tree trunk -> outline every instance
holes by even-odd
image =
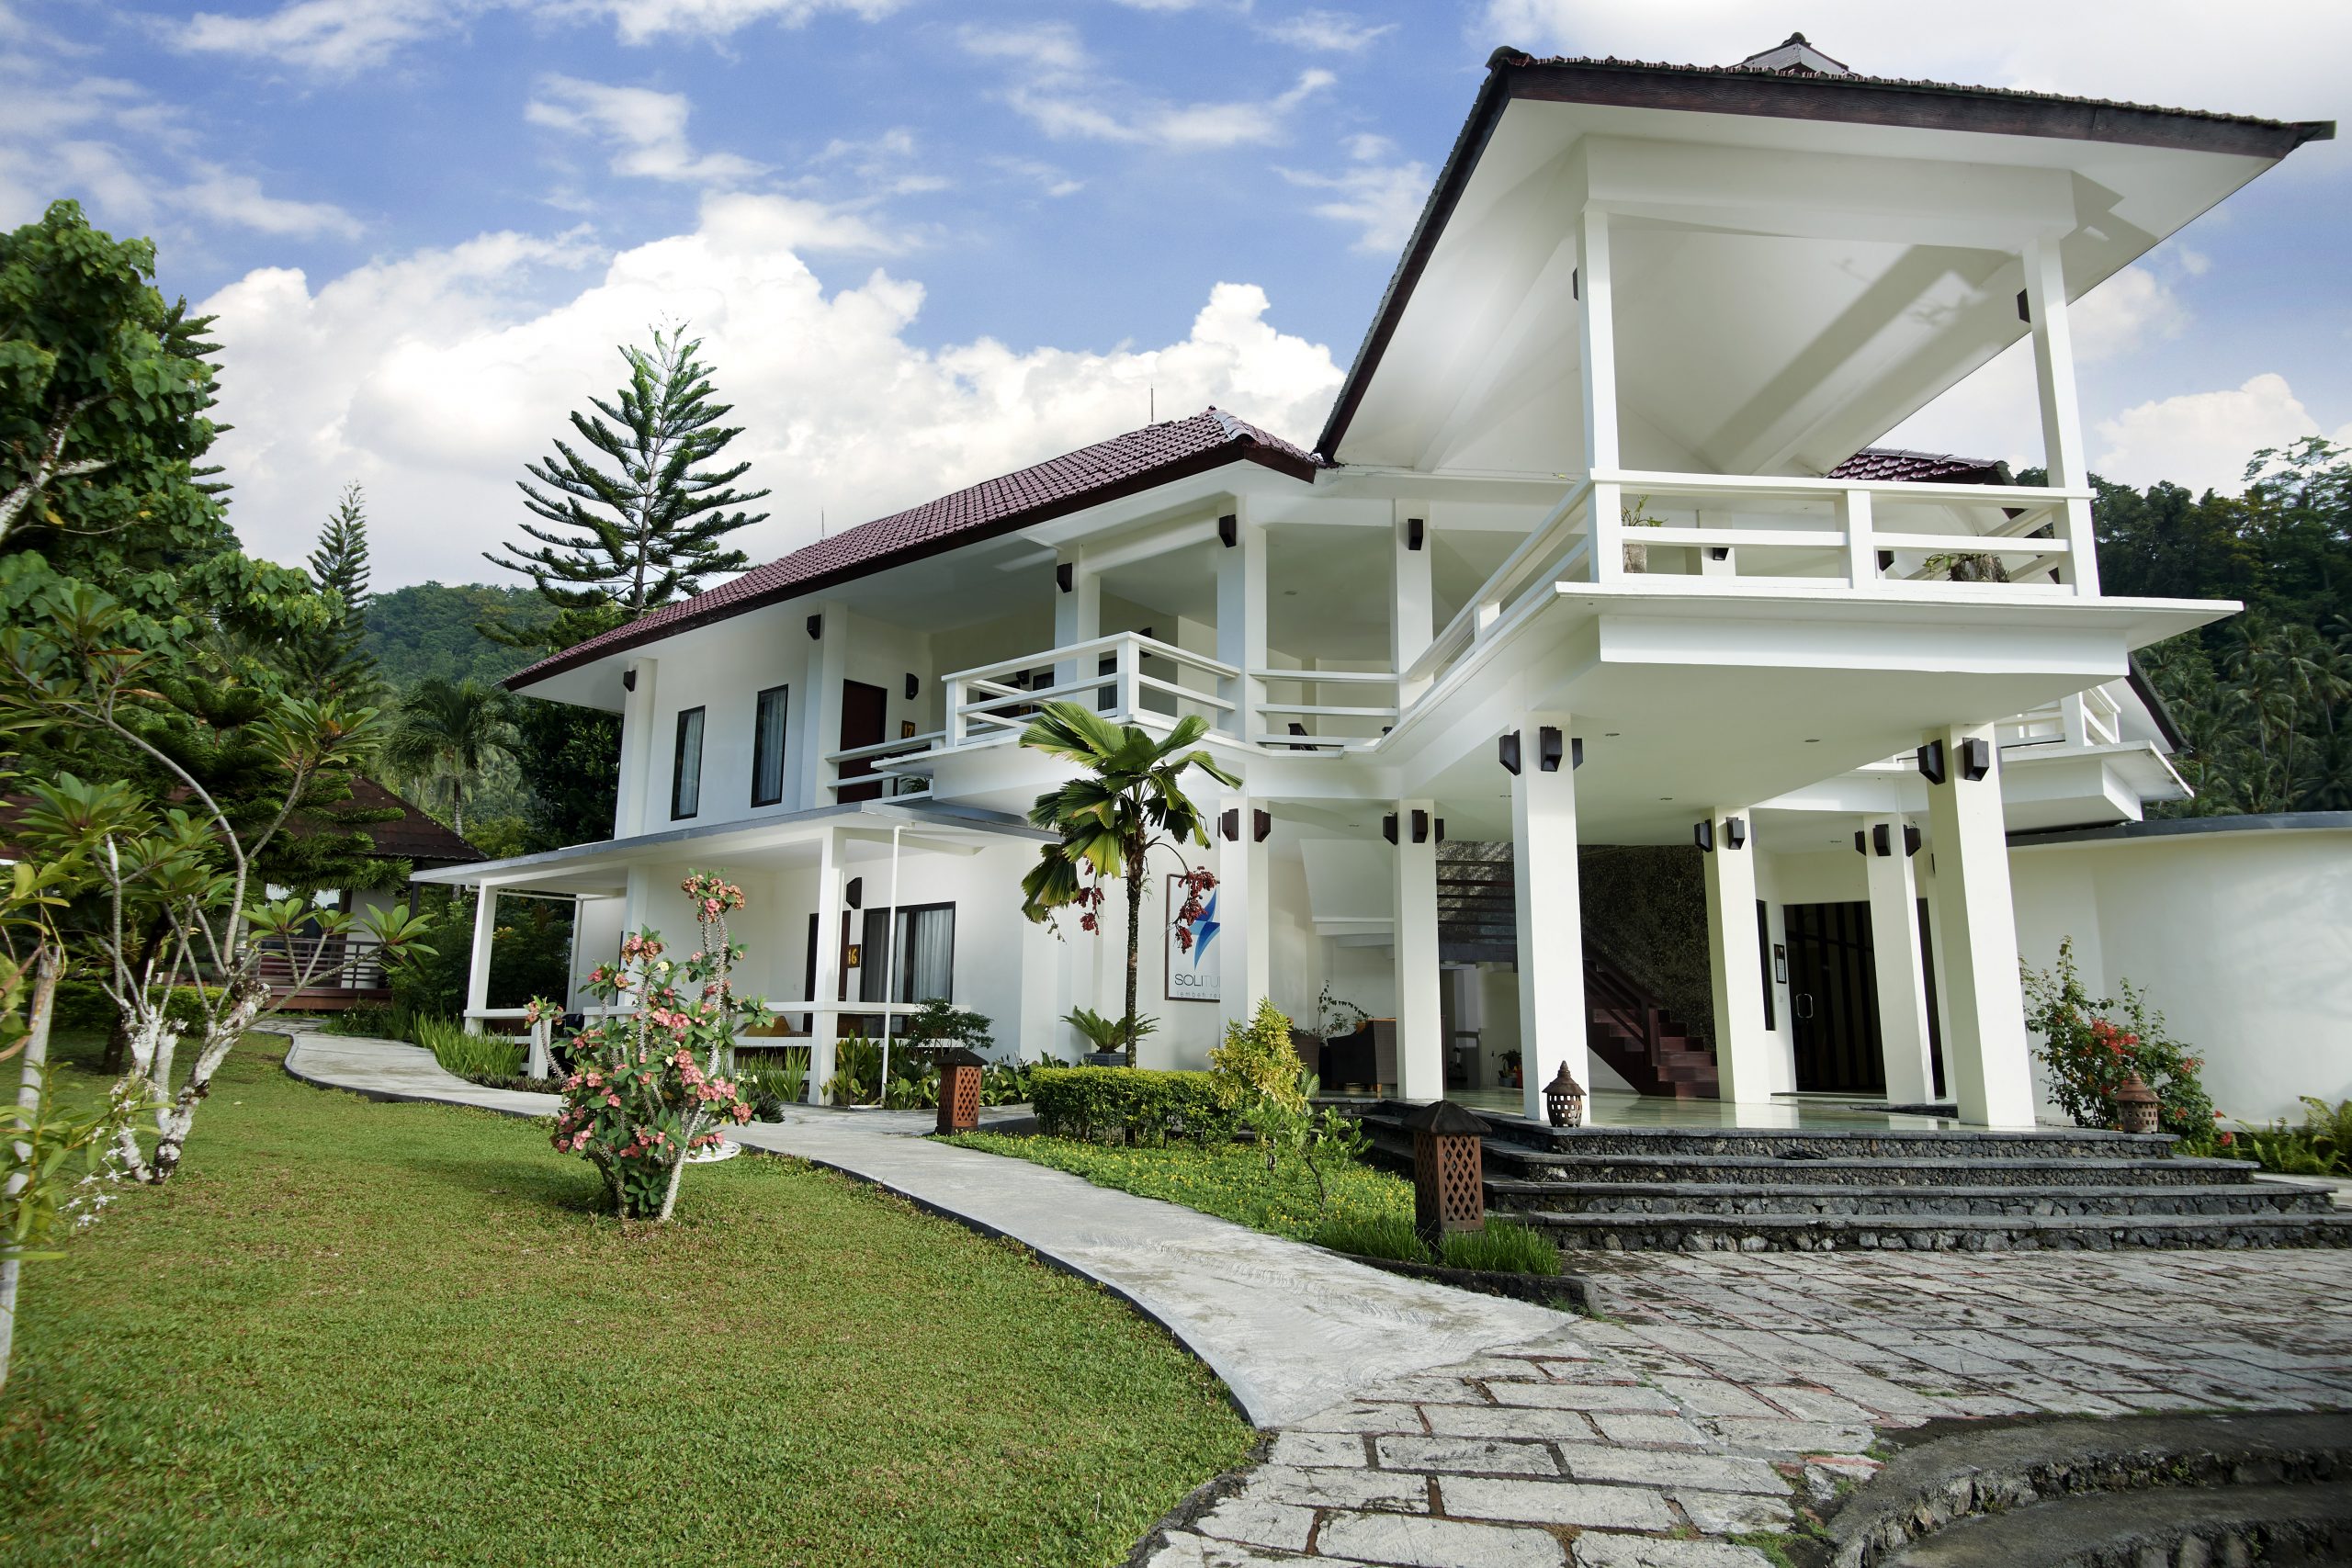
[[[1127,881],[1127,935],[1124,1025],[1127,1065],[1135,1067],[1137,1057],[1137,999],[1142,900],[1145,886],[1143,856],[1139,852],[1130,855]]]
[[[130,1031],[119,1009],[111,1024],[100,1067],[101,1072],[119,1074],[122,1071],[130,1042]],[[170,932],[169,917],[160,915],[146,932],[141,953],[132,972],[141,975],[149,974],[160,953],[161,945]]]
[[[18,1108],[28,1116],[38,1116],[41,1109],[44,1069],[56,988],[63,966],[61,951],[45,942],[37,949],[28,1016],[28,1032],[24,1043],[17,1099]],[[15,1322],[22,1269],[21,1259],[12,1255],[0,1263],[0,1391],[5,1391],[12,1353]],[[30,1180],[28,1170],[14,1168],[6,1179],[6,1193],[13,1199]],[[12,1146],[12,1163],[20,1168],[33,1155],[30,1145],[19,1141]]]

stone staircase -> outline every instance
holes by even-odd
[[[1982,1250],[2352,1246],[2352,1213],[2335,1213],[2326,1186],[2257,1179],[2251,1163],[2175,1156],[2172,1138],[2075,1129],[2029,1132],[1552,1128],[1516,1117],[1482,1112],[1488,1212],[1540,1226],[1564,1247],[1609,1250]],[[1383,1100],[1360,1116],[1377,1156],[1409,1168],[1410,1135],[1401,1125],[1404,1103]]]
[[[1719,1098],[1719,1082],[1712,1048],[1697,1042],[1684,1024],[1624,968],[1596,949],[1588,931],[1584,962],[1589,1048],[1640,1094],[1685,1100]],[[1448,963],[1513,962],[1517,957],[1515,874],[1510,844],[1498,841],[1448,840],[1439,845],[1437,859],[1441,957]]]

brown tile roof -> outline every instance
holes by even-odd
[[[397,809],[402,814],[397,818],[358,824],[356,829],[367,834],[380,856],[411,860],[418,870],[488,860],[487,854],[386,786],[366,777],[353,778],[350,800],[328,809],[332,812],[356,814]],[[304,830],[307,825],[297,821],[295,831]]]
[[[1037,522],[1233,461],[1250,460],[1306,479],[1321,465],[1312,454],[1214,407],[1195,415],[1144,427],[859,525],[749,571],[737,579],[551,656],[506,679],[507,687],[519,690],[558,672],[612,653]]]
[[[1931,482],[2010,485],[2014,480],[2004,462],[1894,448],[1865,447],[1834,468],[1826,478],[1886,482]]]

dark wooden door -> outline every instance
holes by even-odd
[[[885,739],[888,694],[883,687],[847,680],[843,681],[839,749],[845,750],[878,744]],[[869,777],[874,772],[873,758],[858,758],[841,762],[838,774],[844,784],[835,797],[842,803],[876,799],[883,795],[885,780],[876,776],[870,783],[848,784],[850,779]]]
[[[1785,914],[1796,1088],[1801,1091],[1881,1093],[1885,1085],[1869,904],[1854,902],[1786,906]]]

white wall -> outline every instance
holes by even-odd
[[[2335,1101],[2352,1096],[2352,829],[2300,831],[2253,829],[2189,833],[2020,848],[2010,854],[2021,957],[2038,970],[2052,964],[2062,938],[2072,934],[2085,983],[2099,995],[2115,994],[2128,976],[2165,1016],[2170,1033],[2205,1058],[2205,1085],[2226,1117],[2252,1121],[2301,1117],[2299,1094]]]

